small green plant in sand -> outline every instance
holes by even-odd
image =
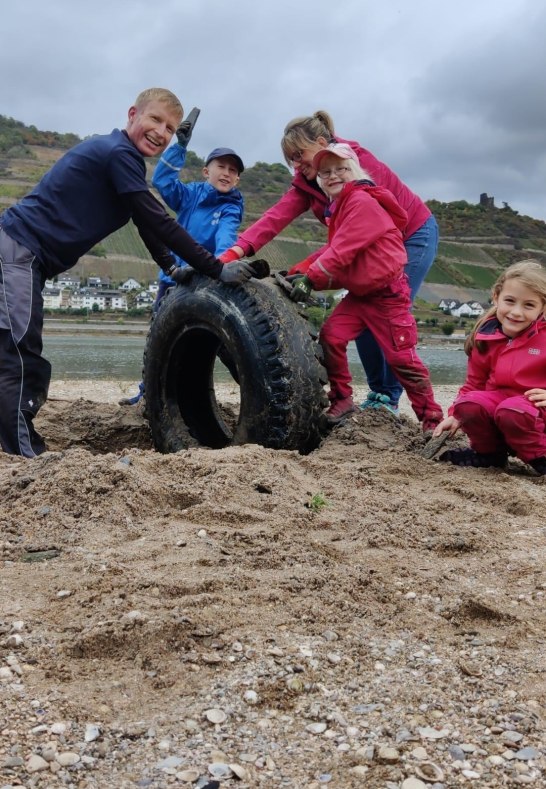
[[[319,512],[322,508],[328,504],[327,500],[322,492],[318,492],[309,499],[307,504],[307,508],[314,512]]]

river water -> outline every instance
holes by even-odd
[[[78,336],[52,333],[44,335],[44,355],[53,365],[53,378],[57,380],[80,380],[84,379],[136,381],[141,380],[142,360],[145,339],[144,335],[103,335],[95,336],[83,333]],[[464,379],[466,368],[466,356],[460,347],[421,346],[417,349],[420,357],[429,368],[433,384],[440,385],[460,384]],[[363,373],[354,344],[350,343],[348,351],[350,366],[355,384],[364,383]],[[217,373],[218,380],[223,379],[220,369]],[[226,370],[225,375],[227,381],[229,374]]]

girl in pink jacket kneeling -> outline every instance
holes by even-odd
[[[303,273],[293,278],[292,300],[304,300],[311,290],[346,288],[348,292],[324,324],[320,333],[330,385],[330,406],[325,415],[334,425],[357,408],[352,399],[351,379],[346,352],[348,343],[368,327],[381,348],[389,365],[405,389],[424,432],[432,431],[443,418],[441,406],[435,401],[428,371],[416,353],[417,327],[411,312],[410,291],[404,269],[407,259],[401,233],[407,222],[407,216],[390,191],[373,183],[361,168],[356,155],[349,145],[335,143],[317,152],[312,165],[318,172],[318,183],[330,199],[328,223],[328,245]]]
[[[510,452],[533,467],[539,474],[546,475],[546,357],[546,271],[537,260],[525,260],[510,266],[498,279],[493,289],[493,306],[478,322],[466,341],[465,349],[469,357],[466,379],[446,417],[436,429],[434,436],[448,430],[452,436],[460,427],[467,435],[472,447],[445,451],[438,459],[462,466],[485,467],[504,467]]]

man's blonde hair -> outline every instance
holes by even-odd
[[[183,107],[180,101],[176,95],[167,89],[161,88],[150,88],[142,91],[136,98],[134,105],[137,109],[141,109],[151,101],[158,101],[166,104],[167,105],[182,118],[184,113]]]

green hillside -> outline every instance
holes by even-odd
[[[443,202],[431,200],[428,204],[438,220],[442,240],[436,261],[427,278],[426,283],[488,290],[501,270],[514,261],[533,256],[546,262],[546,222],[520,215],[506,203],[500,208],[487,204],[471,204],[465,201]],[[66,149],[81,140],[75,135],[44,131],[0,115],[0,210],[14,202],[28,192]],[[134,226],[130,223],[104,240],[91,254],[83,257],[74,270],[82,276],[109,276],[113,282],[121,282],[131,276],[143,282],[155,279],[157,267],[150,257]],[[242,173],[240,186],[245,198],[245,215],[242,228],[249,226],[286,191],[291,181],[291,173],[284,164],[259,162]],[[267,258],[274,269],[286,269],[305,257],[325,242],[327,230],[308,212],[289,225],[280,236],[260,250],[260,256]],[[194,152],[189,151],[183,175],[185,181],[201,180],[204,162]],[[148,161],[148,174],[150,179],[156,162]]]

